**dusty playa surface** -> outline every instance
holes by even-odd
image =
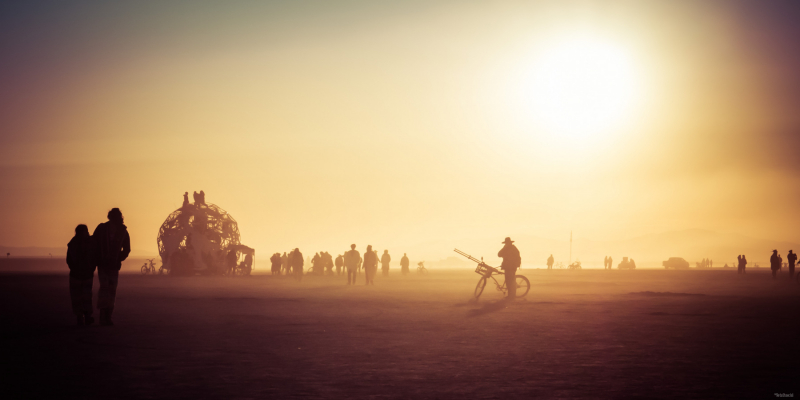
[[[800,287],[785,276],[774,282],[766,271],[753,271],[742,277],[731,271],[564,271],[522,270],[533,285],[527,298],[508,305],[490,288],[477,304],[469,300],[478,276],[470,271],[433,271],[427,276],[378,276],[374,287],[346,286],[342,277],[306,277],[302,282],[264,275],[242,278],[171,278],[128,274],[121,276],[114,327],[75,327],[70,310],[66,273],[0,272],[0,305],[2,312],[4,398],[527,398],[775,398],[775,393],[800,393]]]

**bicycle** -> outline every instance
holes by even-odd
[[[420,262],[418,264],[417,272],[422,275],[424,275],[428,273],[428,271],[424,265],[424,261]]]
[[[156,273],[156,267],[154,261],[154,259],[146,259],[146,261],[149,261],[149,265],[148,262],[143,263],[145,264],[141,267],[141,273],[144,275],[152,274],[155,275]],[[163,270],[163,265],[162,268]]]
[[[494,277],[497,275],[505,276],[505,273],[496,268],[490,266],[483,262],[483,259],[479,260],[457,249],[454,250],[458,253],[479,264],[475,271],[481,276],[475,288],[474,296],[477,301],[481,296],[490,278],[495,285],[497,291],[501,291],[505,297],[508,291],[505,280],[501,283]],[[516,289],[516,297],[523,297],[527,295],[530,289],[530,283],[527,277],[520,275],[515,275]]]

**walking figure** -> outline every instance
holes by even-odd
[[[547,264],[548,270],[552,269],[554,263],[554,259],[552,254],[548,257],[547,262]]]
[[[358,267],[361,262],[361,257],[359,252],[355,250],[356,246],[355,244],[351,244],[351,250],[347,251],[344,256],[344,264],[347,270],[348,285],[355,284],[357,275]]]
[[[80,224],[75,229],[75,235],[68,244],[67,259],[67,264],[70,270],[69,277],[69,288],[73,312],[76,317],[78,326],[89,325],[94,322],[92,306],[92,287],[95,269],[94,250],[93,241],[86,225]]]
[[[340,253],[335,260],[336,274],[337,275],[341,275],[342,269],[344,265],[344,258]]]
[[[377,267],[378,261],[377,253],[372,250],[372,246],[368,245],[364,255],[363,263],[366,280],[366,285],[374,285],[374,276],[377,271]]]
[[[99,284],[97,307],[100,312],[100,324],[104,326],[114,326],[111,318],[115,305],[115,300],[121,264],[130,254],[130,237],[121,212],[118,208],[112,208],[107,215],[108,221],[98,225],[93,234]]]
[[[388,254],[388,250],[385,250],[380,260],[381,261],[382,271],[383,276],[388,276],[389,272],[389,264],[391,260],[391,256]]]
[[[787,256],[789,273],[791,279],[794,275],[795,270],[795,266],[797,259],[797,255],[795,252],[794,254],[792,250],[789,250],[789,252]]]

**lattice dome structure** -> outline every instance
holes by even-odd
[[[188,197],[185,193],[183,206],[170,214],[159,229],[157,243],[162,263],[171,275],[222,275],[236,270],[234,266],[239,264],[239,259],[247,253],[254,250],[240,244],[240,234],[236,220],[228,213],[217,205],[205,202],[204,194],[199,199],[196,194],[194,204],[188,202]],[[252,266],[252,255],[251,253],[247,273]]]

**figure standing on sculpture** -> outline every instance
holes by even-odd
[[[336,257],[335,261],[336,273],[337,276],[341,275],[342,271],[342,267],[344,266],[344,258],[341,254]]]
[[[770,258],[770,263],[772,274],[773,279],[776,279],[777,271],[780,269],[782,261],[776,250],[773,250],[773,253]]]
[[[190,205],[188,197],[188,192],[185,192],[183,196],[183,201],[182,208],[184,208]]]
[[[94,250],[93,240],[86,225],[80,224],[75,229],[75,235],[68,244],[68,248],[66,261],[70,270],[69,277],[69,286],[72,308],[77,320],[77,325],[81,326],[85,325],[89,325],[94,322],[92,306],[92,287],[95,269]]]
[[[291,263],[292,269],[295,277],[298,281],[302,281],[304,261],[303,256],[298,247],[292,252]]]
[[[357,273],[359,265],[361,262],[361,257],[359,252],[355,250],[356,246],[355,244],[351,244],[351,250],[347,251],[344,256],[344,264],[347,270],[348,285],[354,285],[356,282]]]
[[[100,324],[104,326],[114,326],[111,318],[115,305],[115,300],[121,264],[130,254],[130,237],[121,212],[118,208],[112,208],[107,215],[108,221],[98,225],[93,234],[99,283],[98,301],[97,306],[100,312]]]
[[[198,196],[200,204],[204,205],[206,204],[205,199],[205,194],[203,190],[201,190]]]
[[[410,272],[409,269],[410,262],[405,252],[404,254],[400,261],[401,269],[401,274],[406,275]]]
[[[797,260],[797,254],[792,252],[794,251],[793,250],[789,250],[789,252],[787,256],[788,266],[790,278],[794,276],[796,262]]]
[[[508,236],[503,243],[504,247],[498,252],[498,257],[504,258],[500,267],[504,271],[506,286],[508,290],[507,300],[514,300],[516,296],[516,280],[515,275],[516,271],[521,265],[521,256],[519,250],[513,244],[514,242]]]
[[[368,245],[364,255],[363,263],[366,280],[366,285],[374,285],[374,275],[377,271],[378,258],[376,252],[373,251],[371,245]]]
[[[389,272],[389,264],[391,260],[391,256],[388,254],[388,250],[385,250],[380,260],[381,262],[382,275],[384,276],[388,276]]]
[[[552,269],[554,263],[554,259],[552,254],[548,257],[547,262],[547,264],[548,270]]]

